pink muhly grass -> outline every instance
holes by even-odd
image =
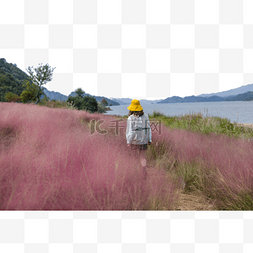
[[[170,157],[178,162],[179,165],[175,164],[174,171],[180,174],[178,171],[183,169],[185,174],[189,180],[195,180],[195,182],[189,181],[204,192],[209,197],[213,197],[217,198],[217,206],[221,208],[225,208],[221,202],[225,199],[233,199],[238,202],[237,206],[233,203],[235,209],[242,203],[241,196],[245,191],[253,197],[253,158],[253,143],[238,139],[232,138],[222,135],[217,135],[213,133],[209,135],[205,135],[198,133],[184,130],[170,129],[162,125],[162,135],[157,131],[152,131],[152,139],[153,145],[158,153],[159,159],[166,156],[168,163]],[[123,143],[125,136],[123,132],[117,139],[118,143]],[[227,209],[232,207],[226,203]],[[121,124],[126,126],[126,121]],[[164,168],[169,168],[165,164]],[[110,141],[114,141],[113,137]],[[247,208],[242,206],[242,208]]]
[[[231,138],[221,135],[210,134],[209,136],[184,130],[171,130],[163,126],[162,127],[162,133],[161,137],[157,132],[153,132],[153,142],[167,141],[168,150],[182,166],[174,168],[177,170],[184,168],[183,164],[191,164],[197,168],[191,172],[195,174],[195,178],[204,184],[199,187],[210,197],[216,198],[218,207],[222,209],[241,209],[253,208],[253,154],[253,143],[238,139]],[[188,173],[189,168],[183,173]],[[245,202],[245,194],[248,196]]]
[[[0,152],[0,210],[129,210],[168,209],[172,207],[175,196],[173,183],[163,170],[148,173],[148,178],[144,179],[143,172],[139,162],[139,158],[128,150],[123,135],[113,136],[113,132],[107,135],[102,135],[98,133],[91,135],[87,127],[83,126],[80,118],[85,117],[90,120],[92,115],[97,119],[101,118],[105,120],[104,126],[109,126],[107,117],[88,113],[61,109],[56,109],[20,104],[0,104],[0,113],[1,119],[0,130],[8,125],[17,132],[17,138],[13,141],[13,145],[5,152]]]
[[[171,156],[176,162],[174,167],[169,165],[177,174],[182,175],[179,171],[183,169],[183,177],[190,179],[189,183],[200,189],[209,197],[216,198],[217,207],[223,209],[241,209],[253,208],[253,147],[253,143],[243,140],[232,138],[222,135],[217,135],[213,133],[209,135],[205,135],[198,133],[184,130],[170,129],[162,125],[162,135],[157,131],[152,131],[152,141],[159,159],[166,156],[168,163]],[[125,136],[122,132],[121,136],[117,139],[118,143],[123,142]],[[126,126],[126,121],[122,124]],[[165,164],[164,168],[169,168]]]

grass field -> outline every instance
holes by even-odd
[[[128,149],[126,145],[126,117],[115,117],[98,113],[91,114],[87,112],[74,110],[69,104],[61,108],[28,104],[0,103],[0,210],[253,210],[253,141],[253,129],[230,123],[227,119],[204,117],[200,114],[177,117],[167,117],[157,112],[150,115],[150,120],[161,121],[161,132],[152,131],[152,143],[146,152],[147,167],[148,175],[144,177],[138,153]],[[119,131],[116,135],[115,124],[116,119],[121,119]]]

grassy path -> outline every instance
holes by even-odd
[[[179,197],[178,202],[176,206],[175,211],[201,211],[203,210],[208,211],[217,210],[216,206],[214,201],[206,200],[202,195],[188,194],[181,192],[179,195]]]

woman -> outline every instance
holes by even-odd
[[[126,136],[127,142],[127,146],[140,151],[140,155],[141,163],[144,169],[145,177],[146,175],[146,160],[144,155],[144,151],[147,150],[147,144],[151,144],[152,140],[151,142],[152,137],[150,123],[149,119],[148,114],[147,114],[143,112],[143,108],[140,104],[140,100],[133,99],[129,107],[126,108],[129,110],[129,116],[127,122]]]

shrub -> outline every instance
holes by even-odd
[[[10,92],[6,94],[5,97],[6,101],[9,102],[20,102],[21,98],[21,97],[17,95],[12,93],[13,92]]]
[[[86,96],[82,97],[80,96],[76,96],[78,97],[68,97],[67,103],[68,102],[73,102],[78,110],[85,110],[90,112],[93,113],[98,111],[98,104],[95,98],[90,96]]]

